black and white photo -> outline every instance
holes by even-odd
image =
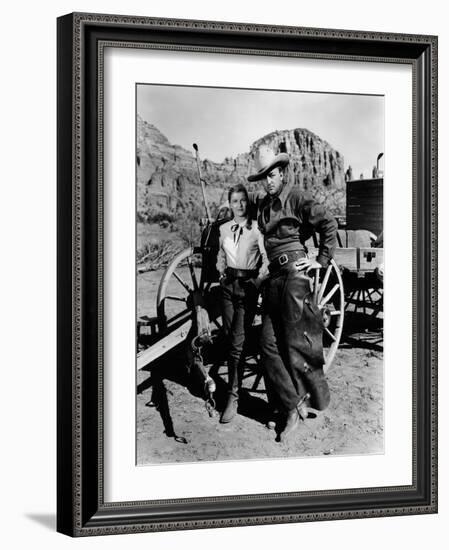
[[[136,277],[137,414],[136,441],[137,464],[383,454],[384,448],[383,294],[384,258],[383,196],[385,148],[384,135],[384,96],[376,95],[159,85],[139,82],[136,86]]]

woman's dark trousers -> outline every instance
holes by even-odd
[[[254,319],[258,296],[258,291],[252,282],[239,279],[228,279],[221,283],[222,289],[222,316],[224,332],[227,338],[228,348],[228,394],[237,397],[241,384],[245,360],[246,340],[248,336]]]

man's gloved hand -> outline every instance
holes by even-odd
[[[315,260],[307,258],[302,258],[297,261],[294,264],[298,271],[305,271],[307,275],[311,270],[316,269],[321,269],[322,265],[318,262]]]

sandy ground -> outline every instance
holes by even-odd
[[[179,346],[150,368],[137,372],[137,464],[311,456],[372,454],[383,452],[383,356],[379,332],[361,333],[360,320],[348,318],[346,335],[327,374],[331,393],[331,403],[326,411],[316,413],[301,424],[295,435],[286,442],[279,442],[276,431],[267,428],[266,423],[271,417],[262,380],[255,390],[253,386],[259,370],[251,360],[245,373],[244,386],[247,390],[240,401],[238,414],[231,424],[219,424],[219,412],[225,404],[226,373],[223,348],[217,344],[205,357],[217,384],[217,413],[211,417],[208,413],[200,390],[186,370],[185,348]],[[161,272],[150,272],[139,277],[138,286],[139,315],[155,316],[155,297]]]

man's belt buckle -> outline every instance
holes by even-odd
[[[280,266],[282,266],[288,263],[289,259],[287,254],[283,254],[278,258],[278,262]]]

